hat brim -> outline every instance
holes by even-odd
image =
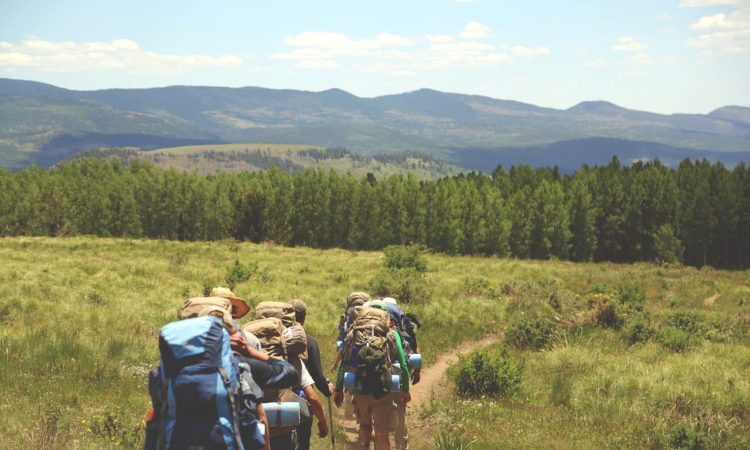
[[[249,306],[243,299],[232,297],[228,297],[232,304],[232,314],[233,318],[241,318],[247,314],[250,310]]]

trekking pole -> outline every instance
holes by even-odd
[[[330,433],[332,446],[332,450],[335,450],[335,429],[332,412],[331,400],[331,396],[330,395],[327,399],[329,417],[330,427]]]

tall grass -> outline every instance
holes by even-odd
[[[470,400],[453,397],[439,398],[422,420],[450,428],[453,438],[462,436],[459,446],[475,440],[473,448],[659,447],[693,439],[711,446],[748,445],[750,392],[746,374],[750,366],[747,329],[750,325],[750,277],[747,272],[701,271],[692,268],[513,260],[427,254],[424,276],[429,295],[425,300],[403,306],[422,320],[419,341],[427,371],[437,355],[469,339],[504,330],[526,317],[554,322],[557,331],[542,351],[518,349],[511,356],[525,361],[520,397]],[[228,241],[185,243],[151,240],[76,238],[0,238],[0,434],[3,448],[137,448],[149,400],[146,389],[147,371],[158,362],[157,338],[160,327],[176,318],[177,309],[185,297],[203,295],[207,286],[223,285],[236,262],[252,268],[252,275],[233,289],[253,306],[262,301],[300,298],[308,304],[307,330],[320,342],[324,367],[330,367],[334,356],[336,325],[348,292],[365,289],[383,267],[383,253],[282,247]],[[603,327],[594,322],[587,297],[596,286],[609,286],[639,304],[641,299],[638,288],[616,289],[636,279],[643,292],[643,312],[619,303],[626,323],[619,329]],[[701,329],[689,332],[701,343],[676,353],[658,340],[659,329],[680,326],[699,316]],[[631,342],[633,311],[656,333]],[[431,436],[411,433],[415,448],[432,447]],[[713,306],[704,305],[703,298],[722,293]],[[679,311],[694,311],[702,315],[673,316]],[[328,441],[313,441],[314,448],[327,447]]]

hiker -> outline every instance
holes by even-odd
[[[418,319],[413,315],[408,315],[399,307],[395,298],[386,296],[383,300],[391,320],[391,327],[396,329],[402,338],[402,345],[405,355],[406,360],[409,365],[411,378],[411,384],[415,384],[419,383],[421,374],[421,356],[416,341],[415,331],[419,324]],[[394,434],[394,439],[397,450],[408,450],[408,431],[406,413],[407,404],[401,400],[401,396],[396,396],[397,414],[397,419]],[[415,367],[409,362],[413,360],[412,355],[419,355],[420,364]]]
[[[331,373],[337,373],[337,368],[342,358],[343,343],[349,327],[351,325],[356,307],[364,305],[364,303],[370,301],[371,297],[368,293],[356,291],[350,293],[345,300],[345,307],[344,312],[340,317],[338,328],[339,332],[337,339],[337,351],[334,363],[330,369]],[[354,419],[353,399],[351,391],[346,388],[345,394],[343,414],[346,419]]]
[[[323,372],[320,356],[320,351],[316,340],[310,334],[306,332],[307,344],[307,358],[305,361],[306,367],[315,384],[317,390],[330,400],[332,394],[333,386],[325,376]],[[299,450],[307,450],[310,446],[310,439],[311,435],[312,421],[305,421],[297,427],[299,442]],[[293,299],[289,302],[295,310],[295,318],[298,323],[304,327],[307,311],[306,303],[299,299]]]
[[[198,297],[185,300],[178,314],[179,322],[173,322],[165,326],[160,334],[161,364],[149,373],[149,392],[153,403],[147,419],[144,447],[148,449],[193,447],[209,449],[222,448],[270,449],[269,427],[261,401],[263,388],[283,388],[299,382],[299,374],[291,364],[269,360],[268,355],[248,345],[235,320],[248,312],[250,308],[237,296],[234,301],[224,297]],[[214,329],[215,324],[224,329],[226,333]],[[224,383],[216,383],[220,373]],[[185,341],[195,343],[185,348]],[[227,398],[227,403],[222,402],[221,397]],[[235,352],[225,352],[231,348]]]
[[[409,386],[409,371],[398,331],[390,327],[390,319],[384,302],[377,300],[371,302],[368,307],[359,307],[345,339],[342,361],[337,374],[334,396],[334,403],[340,407],[344,401],[343,389],[346,382],[353,389],[355,410],[359,425],[359,440],[365,447],[369,445],[374,430],[374,445],[377,450],[390,450],[389,433],[395,429],[396,421],[396,397],[405,404],[410,401]],[[400,374],[392,375],[392,360],[399,363]]]
[[[304,361],[307,351],[307,335],[302,326],[297,322],[294,308],[291,304],[283,302],[262,302],[255,307],[254,320],[245,324],[242,329],[256,334],[263,348],[272,358],[285,359],[295,367],[300,374],[300,382],[288,390],[264,392],[267,402],[295,401],[300,403],[300,409],[307,413],[300,424],[307,422],[312,426],[312,415],[318,420],[318,437],[323,438],[328,435],[328,426],[321,403],[314,390],[314,381],[309,372]],[[295,427],[284,426],[277,424],[271,428],[271,449],[298,449],[298,433]]]

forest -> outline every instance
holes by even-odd
[[[308,169],[292,174],[273,167],[263,171],[202,176],[192,172],[159,169],[148,161],[87,159],[65,162],[47,170],[32,166],[16,173],[0,169],[0,236],[43,236],[88,235],[112,237],[139,237],[187,241],[232,239],[292,246],[373,250],[399,244],[418,244],[439,253],[580,261],[634,262],[639,261],[678,262],[699,267],[750,268],[750,172],[743,162],[730,170],[721,163],[687,159],[671,169],[657,160],[624,165],[615,157],[606,166],[582,167],[570,175],[563,175],[555,168],[533,168],[527,165],[496,168],[491,175],[474,172],[428,181],[409,174],[376,179],[372,174],[359,178],[332,170]]]

